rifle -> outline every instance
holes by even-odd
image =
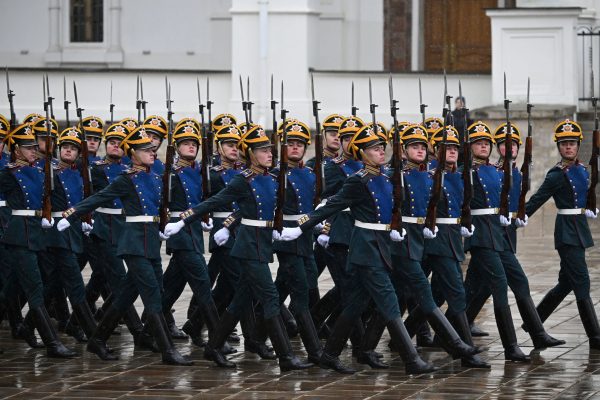
[[[207,94],[207,99],[206,108],[208,112],[208,131],[203,133],[203,143],[206,137],[207,149],[207,158],[208,166],[205,168],[210,168],[212,165],[212,159],[214,150],[213,146],[214,140],[214,133],[212,130],[212,106],[213,102],[210,99],[210,82],[207,76],[206,86]],[[203,146],[202,161],[203,163],[205,158],[204,148]],[[207,174],[207,179],[209,178],[209,174]],[[203,129],[205,129],[204,126],[203,124]],[[204,182],[203,185],[204,188]]]
[[[10,108],[9,133],[13,130],[16,125],[16,116],[14,108],[13,97],[15,96],[14,92],[10,89],[10,85],[8,67],[6,67],[6,75],[7,95],[9,103]],[[11,162],[13,162],[17,159],[13,149],[11,151]]]
[[[51,200],[52,192],[54,189],[54,182],[52,160],[52,140],[51,133],[52,123],[50,119],[49,108],[49,103],[46,95],[47,93],[46,81],[43,78],[44,104],[44,109],[46,117],[46,129],[47,135],[45,140],[45,144],[44,177],[44,189],[42,201],[42,218],[48,220],[46,221],[51,222],[52,218],[51,214],[52,208]]]
[[[272,146],[273,160],[279,159],[278,158],[277,133],[277,121],[276,108],[277,102],[274,97],[274,92],[273,73],[271,76],[271,96],[270,105],[272,112],[272,133],[271,138]]]
[[[64,100],[63,104],[65,112],[66,118],[66,127],[68,128],[70,127],[69,110],[69,104],[72,103],[67,100],[66,78],[64,75],[63,78],[63,90]],[[112,91],[112,87],[111,85],[111,89]]]
[[[463,185],[463,202],[461,212],[461,225],[470,231],[472,226],[472,220],[470,204],[473,197],[472,159],[469,135],[468,136],[467,115],[468,110],[466,106],[466,102],[462,94],[462,88],[460,80],[459,82],[459,95],[463,100],[464,111],[463,138],[463,169],[462,173]]]
[[[112,81],[111,79],[110,90],[110,106],[109,104],[110,119],[109,126],[113,124],[114,120],[114,109],[115,105],[113,102],[113,86]]]
[[[437,214],[437,207],[442,195],[443,185],[446,163],[446,147],[447,133],[450,111],[450,101],[452,97],[447,92],[447,80],[445,70],[444,72],[444,104],[443,111],[444,123],[442,139],[438,147],[438,156],[437,154],[438,165],[434,173],[433,180],[432,190],[428,205],[425,222],[425,226],[435,233]]]
[[[199,109],[201,117],[201,127],[202,133],[201,149],[202,155],[201,164],[202,186],[202,190],[203,200],[207,200],[210,195],[211,190],[210,185],[210,176],[211,160],[213,155],[211,147],[208,142],[209,140],[204,118],[204,109],[201,100],[199,81],[197,79],[197,86]],[[209,215],[207,214],[202,217],[205,223],[209,223]],[[210,114],[210,109],[208,106],[211,103],[208,97],[208,93],[207,93],[207,108]],[[209,116],[209,125],[213,123]],[[209,86],[207,78],[207,91]]]
[[[165,77],[166,103],[168,120],[167,129],[167,144],[165,164],[165,169],[163,173],[162,180],[161,205],[159,211],[159,222],[160,230],[162,233],[170,218],[169,206],[171,199],[171,175],[173,166],[175,151],[173,143],[173,114],[172,110],[171,89],[170,85],[166,76]]]
[[[525,211],[526,195],[531,186],[531,178],[530,174],[532,165],[532,135],[531,112],[533,106],[530,102],[530,80],[528,77],[527,92],[527,113],[528,117],[527,122],[527,135],[525,143],[525,150],[523,163],[521,168],[522,178],[522,184],[519,199],[519,203],[517,215],[517,218],[524,220],[526,215]],[[595,133],[598,131],[598,120],[596,115]],[[595,205],[595,198],[594,203]]]
[[[316,178],[316,186],[314,202],[314,207],[316,207],[321,201],[322,194],[324,189],[324,180],[323,157],[323,135],[321,130],[321,126],[318,113],[319,109],[319,101],[315,100],[314,85],[313,75],[311,72],[311,86],[312,102],[313,114],[315,118],[315,125],[316,129],[315,138],[315,160],[314,171]]]
[[[503,167],[504,177],[501,192],[499,214],[504,216],[510,220],[509,199],[509,194],[512,187],[512,130],[509,119],[509,106],[511,102],[507,97],[506,86],[506,75],[504,72],[504,107],[506,114],[506,135],[504,143],[505,153]]]
[[[246,133],[250,128],[250,121],[248,113],[248,104],[249,103],[244,100],[244,91],[243,87],[242,78],[240,74],[239,79],[240,86],[242,105],[243,109],[245,118],[246,128]]]
[[[273,225],[274,229],[281,233],[283,226],[283,209],[285,204],[285,200],[287,187],[288,158],[287,145],[287,134],[286,130],[287,126],[287,111],[284,106],[284,86],[282,80],[281,89],[281,108],[282,130],[282,138],[280,146],[280,153],[279,168],[278,183],[275,212]]]
[[[136,93],[136,99],[137,119],[138,127],[143,125],[142,124],[141,116],[142,114],[142,101],[140,98],[140,78],[138,74],[137,78]]]
[[[48,75],[46,73],[45,78],[46,82],[47,100],[51,118],[54,120],[55,120],[55,116],[53,110],[53,102],[54,98],[50,96],[50,92],[49,81]]]
[[[249,120],[252,124],[253,123],[252,114],[252,105],[254,104],[250,99],[250,88],[249,75],[247,78],[247,89],[246,93],[247,101],[247,105],[249,116]]]
[[[595,123],[593,132],[592,153],[589,164],[591,168],[590,185],[587,195],[586,204],[586,209],[596,212],[596,188],[598,181],[598,175],[600,159],[600,139],[599,122],[597,108],[598,99],[594,95],[594,88],[593,71],[592,74],[592,102],[594,109],[594,119]]]
[[[86,134],[83,126],[82,117],[82,113],[83,109],[79,105],[76,84],[73,80],[74,98],[76,107],[76,111],[79,122],[78,126],[81,133],[81,172],[83,183],[84,198],[90,197],[92,190],[89,162],[89,157]],[[82,216],[83,221],[91,224],[91,215]]]
[[[140,96],[141,106],[143,111],[143,115],[144,121],[146,120],[147,116],[146,106],[147,102],[144,100],[143,85],[143,81],[141,77],[139,78],[140,86]]]
[[[352,80],[351,93],[351,113],[353,117],[356,117],[357,110],[360,108],[355,107],[354,96],[354,83]]]
[[[389,86],[390,108],[391,114],[393,121],[394,132],[393,139],[393,149],[392,166],[393,172],[391,181],[393,186],[393,200],[392,217],[390,227],[393,230],[401,231],[402,227],[402,221],[401,208],[404,198],[404,186],[402,164],[402,148],[398,123],[397,118],[397,100],[394,99],[393,92],[393,87],[392,76],[390,73],[389,80]]]

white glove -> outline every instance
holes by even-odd
[[[400,232],[397,230],[391,230],[390,233],[390,237],[392,241],[396,242],[400,242],[404,240],[405,238],[406,232],[404,228],[403,227],[402,232]]]
[[[275,241],[281,241],[281,235],[278,231],[274,229],[272,232],[272,240]]]
[[[319,232],[323,229],[324,225],[322,221],[321,223],[317,224],[313,229]]]
[[[203,221],[201,222],[202,230],[205,232],[209,232],[212,230],[213,226],[213,221],[210,217],[208,223],[203,222]]]
[[[321,201],[322,202],[318,204],[315,208],[315,210],[317,210],[322,207],[326,205],[327,203],[327,199],[325,199]]]
[[[59,232],[61,232],[65,230],[71,226],[70,222],[65,218],[64,218],[57,222],[57,224],[56,227]]]
[[[528,222],[528,217],[529,216],[525,215],[523,220],[516,218],[515,223],[515,224],[517,228],[521,228],[526,226]]]
[[[165,227],[164,231],[164,235],[168,237],[172,236],[178,233],[185,225],[184,221],[180,219],[180,221],[172,223],[168,223]]]
[[[465,227],[461,226],[461,236],[465,238],[467,238],[471,237],[474,233],[475,228],[474,225],[471,225],[471,229],[470,230]]]
[[[82,222],[82,231],[87,234],[92,231],[93,227],[93,221],[92,219],[91,224],[89,224],[86,222]]]
[[[219,246],[221,246],[225,244],[228,240],[230,236],[230,232],[228,228],[224,227],[215,232],[214,237],[215,243]]]
[[[329,245],[329,239],[330,239],[329,235],[324,234],[320,234],[317,238],[317,240],[318,244],[322,246],[323,248],[327,249]]]
[[[300,227],[295,227],[293,228],[283,228],[281,235],[281,240],[286,241],[291,241],[296,239],[301,236],[303,232],[302,231]]]
[[[423,234],[425,239],[434,239],[436,236],[439,229],[436,225],[433,232],[429,228],[425,227],[423,229]]]
[[[591,210],[586,209],[585,212],[586,217],[591,219],[595,219],[599,216],[598,215],[599,210],[597,209],[596,208],[595,212]]]
[[[160,231],[159,232],[159,236],[161,241],[166,241],[169,237],[169,236]]]
[[[511,224],[510,219],[506,218],[504,215],[500,215],[500,225],[504,227],[506,227],[510,225]]]
[[[41,225],[43,229],[47,229],[52,228],[54,224],[54,220],[52,217],[50,221],[49,222],[46,218],[42,218],[41,223]]]

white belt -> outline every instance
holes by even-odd
[[[471,215],[474,216],[489,215],[498,214],[499,210],[498,208],[484,208],[482,209],[475,209],[471,210]]]
[[[54,218],[62,218],[63,216],[63,211],[59,211],[57,212],[51,212],[51,217]]]
[[[143,215],[145,216],[126,216],[125,221],[125,222],[140,223],[155,222],[159,222],[159,217],[157,216],[149,216]]]
[[[583,214],[585,213],[585,209],[581,208],[577,208],[575,209],[558,209],[557,212],[560,215],[578,215]]]
[[[436,224],[460,224],[460,218],[436,218]]]
[[[179,218],[182,212],[183,211],[171,211],[169,214],[171,218]]]
[[[402,222],[405,223],[420,224],[424,224],[425,222],[425,217],[416,217],[406,216],[402,216]]]
[[[299,215],[283,215],[283,220],[286,221],[297,221],[305,215],[303,214]]]
[[[388,224],[376,223],[369,223],[356,220],[354,222],[354,226],[361,228],[366,229],[381,231],[390,231],[390,225]]]
[[[227,211],[225,212],[213,212],[212,215],[215,218],[220,218],[225,219],[229,217],[232,213],[232,212]]]
[[[0,200],[0,207],[6,207],[7,205],[5,200]]]
[[[273,221],[271,220],[258,220],[242,218],[241,223],[243,225],[255,227],[266,228],[272,228],[273,226]]]
[[[41,210],[12,210],[11,214],[14,216],[41,216]]]
[[[100,207],[96,209],[97,212],[105,214],[117,215],[121,215],[123,213],[121,208],[108,208]]]

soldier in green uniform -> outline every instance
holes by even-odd
[[[272,165],[271,142],[260,125],[253,125],[242,135],[240,146],[251,166],[240,174],[234,176],[229,183],[222,191],[201,203],[197,206],[182,213],[180,221],[168,224],[164,231],[167,236],[171,236],[208,213],[229,205],[235,202],[240,209],[241,221],[231,253],[240,265],[241,276],[232,302],[222,316],[220,324],[216,331],[210,338],[205,348],[205,357],[211,359],[216,349],[220,349],[255,295],[262,305],[266,328],[278,358],[281,371],[310,368],[313,364],[303,363],[294,355],[281,318],[278,293],[272,279],[268,263],[273,261],[272,239],[273,235],[272,223],[275,209],[276,178],[267,171]]]
[[[150,170],[155,158],[152,141],[143,128],[136,128],[120,144],[132,160],[132,167],[101,191],[89,197],[63,213],[63,217],[56,226],[59,231],[67,229],[76,219],[117,198],[122,201],[125,216],[125,224],[119,239],[117,254],[125,260],[128,270],[118,294],[105,314],[93,336],[89,339],[87,349],[106,361],[118,358],[109,352],[106,342],[123,315],[140,295],[144,304],[150,329],[162,354],[163,363],[178,365],[191,365],[192,361],[181,355],[173,345],[162,311],[162,271],[160,251],[160,241],[163,236],[159,230],[158,217],[162,184],[161,177]]]
[[[594,246],[587,219],[596,219],[599,211],[586,209],[586,201],[589,182],[589,174],[584,165],[579,162],[577,157],[583,136],[581,128],[576,122],[567,119],[557,124],[554,131],[554,137],[561,159],[559,163],[549,170],[542,185],[526,204],[526,215],[531,216],[552,196],[558,210],[555,223],[554,242],[560,258],[560,268],[557,285],[549,291],[536,308],[542,321],[546,320],[570,292],[574,292],[580,316],[588,338],[590,348],[600,349],[600,328],[590,293],[590,282],[588,268],[585,259],[585,249]]]
[[[7,137],[5,141],[10,151],[15,153],[16,161],[7,165],[5,169],[0,170],[0,191],[12,211],[1,240],[7,250],[18,263],[13,263],[11,270],[26,296],[34,323],[46,347],[48,355],[52,357],[72,357],[76,355],[74,351],[67,349],[60,340],[44,305],[43,290],[43,285],[38,264],[38,253],[45,249],[42,228],[42,224],[40,220],[44,179],[44,172],[36,166],[37,154],[37,142],[30,123],[24,123],[13,130]],[[15,295],[14,284],[9,287],[4,286],[4,295],[9,297]],[[48,228],[52,225],[44,219],[44,227]],[[12,282],[11,277],[6,282]]]

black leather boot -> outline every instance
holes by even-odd
[[[134,339],[134,345],[136,350],[152,351],[154,353],[160,353],[160,352],[148,328],[145,328],[134,306],[132,304],[122,317],[127,327]]]
[[[282,319],[280,315],[278,315],[265,320],[265,325],[275,352],[278,356],[280,369],[282,372],[292,370],[306,369],[311,367],[315,364],[309,363],[304,363],[301,361],[293,354],[291,344]]]
[[[316,329],[309,311],[306,310],[295,315],[300,336],[308,356],[308,362],[315,364],[318,364],[323,351]]]
[[[86,343],[88,339],[85,332],[79,324],[76,318],[73,317],[73,314],[71,314],[65,326],[64,331],[66,334],[72,337],[79,343]]]
[[[344,374],[354,374],[358,370],[343,365],[339,359],[339,356],[344,346],[348,340],[350,332],[357,321],[349,319],[343,315],[339,315],[336,321],[332,331],[325,345],[319,364],[320,367],[326,369],[331,369]]]
[[[242,318],[239,320],[244,338],[244,350],[251,353],[257,354],[262,359],[275,360],[277,357],[269,346],[266,346],[265,339],[260,336],[257,330],[257,326],[253,308],[249,307],[248,309],[244,310]]]
[[[39,307],[31,309],[32,315],[37,329],[47,350],[47,354],[49,357],[64,358],[72,358],[78,355],[77,353],[65,347],[60,340],[47,312],[45,307],[43,305]]]
[[[432,313],[427,315],[427,319],[440,341],[443,348],[455,358],[467,357],[481,352],[483,350],[477,347],[469,345],[462,341],[458,334],[439,308],[435,308]]]
[[[593,303],[590,297],[586,299],[577,301],[577,305],[582,323],[584,327],[586,333],[589,339],[589,347],[593,349],[600,349],[600,327],[594,307]]]
[[[448,317],[448,319],[452,324],[463,341],[468,345],[473,346],[473,341],[468,321],[465,313],[463,312]],[[475,355],[464,357],[461,358],[461,366],[469,368],[476,368],[489,369],[491,368],[490,364],[482,360],[479,356]]]
[[[146,317],[147,324],[149,324],[157,345],[161,352],[162,356],[162,362],[165,364],[187,366],[193,365],[193,362],[187,357],[181,355],[175,347],[168,331],[168,328],[162,312],[155,313],[147,312]]]
[[[439,347],[435,342],[430,330],[429,326],[427,322],[422,322],[417,329],[416,338],[416,343],[418,347],[430,348],[434,348]]]
[[[379,312],[374,312],[367,324],[363,338],[357,358],[357,362],[368,365],[372,368],[377,369],[385,369],[389,368],[389,365],[380,360],[375,351],[375,349],[380,340],[386,325],[386,322]]]
[[[220,350],[226,342],[226,340],[229,334],[238,323],[238,318],[227,311],[223,312],[221,319],[219,320],[216,309],[213,304],[214,311],[206,311],[205,320],[206,323],[209,328],[209,339],[204,349],[204,358],[208,360],[213,361],[220,367],[225,368],[235,368],[236,364],[227,360]],[[199,305],[190,320],[194,322],[197,314],[202,312]]]
[[[289,338],[295,338],[298,334],[298,328],[297,323],[288,308],[283,304],[281,304],[280,309],[280,314],[285,327]]]
[[[309,309],[312,309],[320,300],[320,292],[318,286],[317,288],[309,289],[308,293],[309,299]]]
[[[340,303],[340,298],[339,291],[336,286],[327,292],[311,309],[311,313],[315,326],[319,331],[324,324],[326,320]]]
[[[470,327],[471,335],[474,337],[484,337],[489,336],[489,333],[485,331],[478,325],[474,323],[470,323]]]
[[[523,299],[517,300],[517,305],[525,326],[528,326],[528,332],[532,340],[535,349],[541,349],[558,346],[565,344],[565,340],[559,340],[554,338],[547,333],[544,328],[541,320],[534,305],[532,298],[529,296]]]
[[[510,308],[507,304],[506,306],[501,308],[495,307],[494,310],[496,321],[501,339],[505,352],[505,359],[518,362],[529,362],[531,361],[530,357],[524,354],[518,345]]]
[[[202,336],[202,329],[204,325],[204,321],[200,315],[194,320],[197,322],[193,322],[189,319],[182,327],[182,331],[189,335],[191,339],[193,344],[199,347],[205,347],[206,343]],[[195,314],[193,312],[190,316],[190,318]]]
[[[486,296],[476,294],[471,300],[467,307],[466,314],[470,325],[471,333],[473,337],[482,337],[489,336],[489,333],[483,330],[478,326],[474,323],[475,319],[485,304],[488,297]]]
[[[552,289],[547,293],[541,301],[536,308],[539,316],[542,323],[546,321],[547,319],[556,309],[559,306],[566,296],[561,293],[557,293],[556,291]],[[522,324],[522,328],[527,332],[528,328],[526,324]]]
[[[421,374],[435,371],[437,368],[422,359],[417,352],[404,325],[401,316],[393,320],[388,321],[386,325],[389,333],[394,343],[398,346],[400,355],[405,363],[405,370],[407,374]]]
[[[17,303],[14,305],[18,307],[18,318],[13,318],[13,312],[11,303],[7,310],[13,338],[25,340],[31,348],[41,348],[45,347],[43,343],[39,342],[35,334],[33,316],[30,310],[27,314],[24,320],[21,315],[20,305]]]
[[[167,325],[168,331],[172,338],[178,340],[188,340],[188,335],[177,327],[174,317],[170,310],[163,311],[163,312]]]
[[[89,337],[87,345],[87,351],[96,354],[101,359],[107,361],[119,359],[116,355],[112,355],[106,343],[112,332],[118,324],[121,318],[122,313],[115,308],[111,306],[103,314],[103,318],[96,328],[95,332]]]
[[[73,313],[71,318],[75,317],[77,320],[79,325],[84,332],[87,338],[91,337],[95,331],[97,327],[96,322],[91,311],[87,302],[83,301],[82,303],[76,304],[72,304]]]

